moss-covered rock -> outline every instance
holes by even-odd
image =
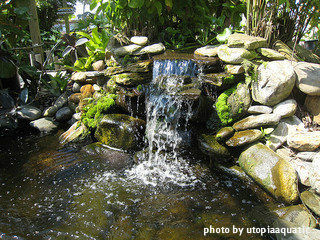
[[[141,84],[147,83],[151,81],[151,77],[149,74],[133,73],[123,73],[121,74],[114,75],[110,78],[113,79],[118,85],[127,86],[137,86]]]
[[[226,157],[230,156],[230,153],[227,148],[219,143],[216,138],[215,135],[208,135],[202,134],[198,139],[200,150],[201,148],[201,151],[208,155],[217,156],[221,156]]]
[[[145,121],[127,115],[121,114],[106,114],[97,125],[97,129],[95,133],[95,136],[98,141],[103,143],[111,147],[125,150],[138,149],[144,144],[143,139],[145,128]]]

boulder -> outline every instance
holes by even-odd
[[[289,147],[296,149],[300,151],[313,151],[319,147],[320,145],[320,131],[315,131],[313,132],[295,132],[289,135],[287,141]]]
[[[230,147],[238,147],[243,146],[256,141],[260,139],[262,136],[262,132],[259,130],[255,130],[255,129],[253,130],[246,130],[237,132],[225,143]]]
[[[94,71],[103,71],[105,68],[105,64],[103,60],[99,60],[99,61],[94,62],[92,65]]]
[[[153,55],[155,54],[159,54],[165,51],[165,47],[162,43],[158,43],[156,44],[150,45],[142,48],[134,52],[134,55],[140,55],[149,54]]]
[[[228,39],[228,46],[234,48],[242,48],[242,47],[249,50],[253,50],[259,48],[268,46],[267,45],[267,40],[265,39],[264,38],[251,36],[244,34],[235,33],[235,34],[230,35]]]
[[[142,46],[146,45],[148,41],[148,37],[144,36],[134,36],[130,38],[130,42],[134,44]]]
[[[269,60],[282,60],[286,59],[286,57],[277,51],[269,48],[259,48],[258,50],[257,48],[257,53],[258,51],[261,55]]]
[[[143,137],[144,139],[145,121],[127,115],[121,114],[106,114],[98,124],[97,129],[95,133],[95,137],[98,141],[107,145],[111,147],[124,150],[129,150],[138,149],[144,144]]]
[[[229,64],[225,66],[225,69],[227,73],[235,75],[241,74],[245,72],[244,67],[241,65],[231,65]]]
[[[320,125],[320,96],[310,96],[308,95],[305,100],[305,102],[304,104],[307,109],[313,116],[313,121],[319,125]]]
[[[289,61],[285,60],[286,61],[277,61],[269,62],[265,64],[261,64],[258,68],[257,73],[257,79],[252,82],[252,95],[253,99],[263,105],[272,106],[280,102],[289,96],[295,84],[296,79],[296,75],[292,66]]]
[[[283,201],[287,203],[293,203],[297,201],[299,197],[298,189],[296,184],[297,178],[295,171],[289,163],[284,159],[270,149],[266,146],[260,143],[256,143],[258,144],[253,145],[240,154],[239,160],[239,164],[244,171],[259,184],[272,195],[277,199]]]
[[[208,135],[202,134],[198,139],[199,147],[204,154],[211,156],[225,157],[229,157],[230,155],[230,153],[227,148],[219,143],[216,138],[215,135]]]
[[[301,193],[301,199],[304,204],[313,211],[316,215],[320,216],[320,197],[315,191],[311,189],[312,190],[307,190]]]
[[[194,54],[202,56],[213,57],[217,56],[218,53],[217,53],[219,45],[209,45],[202,47],[195,50]]]
[[[253,52],[251,52],[243,48],[231,48],[225,45],[223,45],[218,48],[218,57],[224,62],[232,64],[241,64],[245,59],[250,60],[254,59],[256,56],[257,55]]]
[[[27,106],[22,106],[18,108],[16,112],[18,116],[18,118],[28,120],[28,121],[32,121],[37,119],[41,117],[41,110],[35,107],[26,105]]]
[[[281,118],[284,118],[293,116],[295,114],[297,107],[297,103],[294,99],[290,99],[285,101],[284,101],[275,105],[273,109],[273,113],[281,116]]]
[[[72,118],[73,112],[68,106],[62,108],[57,111],[55,117],[58,122],[66,122]]]
[[[86,126],[79,121],[78,121],[74,123],[67,131],[60,135],[59,140],[60,144],[64,145],[65,144],[73,142],[73,143],[75,142],[79,143],[80,142],[84,142],[88,140],[89,137],[90,139],[90,133]]]
[[[97,142],[96,142],[83,147],[81,151],[83,152],[90,157],[90,160],[101,163],[107,170],[114,170],[118,171],[126,169],[132,166],[133,161],[130,155],[126,152],[114,149],[111,149],[101,143]]]
[[[51,118],[47,118],[47,117],[45,118],[41,118],[30,122],[30,126],[35,128],[39,130],[41,132],[46,133],[50,133],[58,129],[58,124]]]
[[[272,113],[273,109],[271,107],[262,105],[253,105],[255,106],[250,106],[248,110],[248,113],[253,114],[268,114]]]
[[[308,95],[315,96],[319,96],[320,94],[320,64],[311,63],[305,62],[300,62],[294,66],[294,70],[297,74],[297,78],[296,85],[300,90]]]
[[[252,115],[237,122],[233,125],[233,128],[238,131],[241,130],[245,130],[247,129],[260,127],[264,126],[277,125],[279,122],[281,118],[281,117],[275,114],[262,114],[258,115]]]
[[[113,54],[117,56],[122,57],[128,55],[133,55],[134,52],[142,48],[142,46],[135,44],[131,44],[131,45],[119,47],[119,48],[112,49]]]

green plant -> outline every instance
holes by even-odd
[[[58,96],[65,91],[68,83],[68,78],[61,72],[59,72],[55,75],[57,76],[53,76],[45,75],[46,76],[41,78],[41,81],[45,87],[49,92],[55,96]]]

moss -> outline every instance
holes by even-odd
[[[227,102],[229,96],[236,90],[236,86],[234,87],[229,89],[222,93],[218,98],[216,104],[216,109],[220,120],[222,124],[223,125],[227,125],[233,121],[233,120],[230,116],[230,107]]]
[[[90,128],[96,128],[96,126],[99,121],[103,116],[104,113],[107,113],[110,108],[115,105],[115,100],[117,96],[118,95],[112,94],[108,94],[104,96],[103,96],[92,102],[84,107],[83,112],[81,118],[81,122],[85,125]]]

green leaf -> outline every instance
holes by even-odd
[[[161,15],[162,11],[162,4],[158,1],[157,0],[154,4],[154,6],[156,7],[159,17]]]
[[[87,33],[83,32],[76,32],[76,34],[82,37],[84,37],[92,41],[94,41],[92,37]]]
[[[101,42],[100,35],[99,36],[98,28],[94,28],[92,31],[93,42],[96,44],[99,44]]]
[[[226,42],[228,38],[232,33],[231,29],[229,28],[225,28],[223,32],[222,33],[217,35],[217,37],[216,37],[219,42],[222,43]]]
[[[165,5],[170,8],[172,8],[173,5],[172,0],[165,0]]]
[[[130,8],[141,8],[143,6],[144,2],[144,0],[129,0],[128,5]]]
[[[0,58],[0,78],[11,78],[15,76],[16,74],[16,69],[15,65],[11,62],[4,58]]]

